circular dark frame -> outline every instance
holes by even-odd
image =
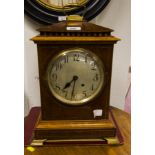
[[[24,12],[33,19],[39,22],[39,23],[46,24],[50,24],[58,22],[58,17],[60,16],[64,16],[66,15],[62,12],[50,9],[46,7],[41,5],[35,0],[24,0]],[[110,1],[111,0],[92,0],[88,2],[87,1],[86,7],[86,11],[84,17],[85,20],[88,21],[96,17],[107,5]],[[80,7],[78,8],[73,10],[67,11],[67,15],[75,14],[82,15],[83,13],[84,7]]]

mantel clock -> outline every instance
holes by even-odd
[[[114,137],[116,133],[116,129],[109,117],[109,103],[110,95],[111,77],[112,67],[113,49],[114,45],[119,39],[111,35],[112,29],[107,28],[83,21],[72,21],[72,16],[69,21],[65,21],[38,29],[41,34],[31,39],[37,44],[38,53],[39,73],[41,100],[41,113],[36,126],[34,134],[35,139],[60,140],[94,139],[103,139],[106,137]]]

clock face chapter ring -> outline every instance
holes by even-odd
[[[102,61],[95,54],[88,50],[80,48],[75,48],[73,49],[69,49],[61,52],[52,59],[49,64],[47,70],[47,80],[49,88],[54,97],[63,103],[76,106],[84,104],[96,98],[101,91],[103,87],[104,83],[104,67]]]

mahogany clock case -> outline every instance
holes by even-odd
[[[113,45],[120,39],[110,36],[111,29],[101,27],[90,23],[84,22],[82,26],[82,32],[71,32],[65,33],[64,22],[53,25],[45,27],[46,28],[39,29],[41,35],[37,36],[32,39],[37,44],[38,52],[39,74],[40,83],[41,101],[42,120],[94,120],[93,110],[98,109],[103,109],[103,115],[99,117],[96,117],[96,119],[108,119],[109,107],[110,90],[111,80],[112,65],[113,51]],[[66,105],[57,100],[52,94],[49,88],[47,80],[46,73],[49,63],[53,57],[54,57],[62,51],[70,49],[74,49],[75,48],[82,48],[88,50],[92,52],[100,58],[104,66],[105,78],[105,83],[101,93],[93,100],[85,104],[80,106],[76,106]],[[59,33],[55,34],[59,31],[61,36],[51,36],[54,35],[59,35]],[[89,32],[90,27],[92,28],[93,32]],[[109,37],[102,36],[104,35],[109,35]],[[89,37],[83,35],[90,35]],[[66,36],[70,34],[72,36]],[[98,36],[101,34],[101,37]],[[87,34],[84,33],[87,32]]]
[[[93,119],[93,110],[96,109],[104,109],[103,113],[105,114],[105,118],[107,114],[104,111],[108,109],[106,102],[108,103],[109,101],[109,97],[110,83],[111,71],[112,51],[112,47],[108,46],[102,46],[102,47],[98,45],[97,46],[91,45],[81,45],[77,46],[76,44],[68,45],[56,45],[51,46],[46,44],[45,46],[41,44],[38,48],[39,63],[40,81],[41,91],[42,97],[41,102],[43,107],[42,111],[43,111],[42,115],[44,119],[47,119],[43,116],[46,116],[48,120],[49,119],[78,119]],[[46,73],[48,65],[52,58],[56,55],[61,51],[65,49],[66,50],[71,49],[69,48],[74,48],[76,47],[81,48],[89,50],[93,52],[101,58],[104,63],[106,76],[105,87],[104,87],[101,95],[91,102],[84,105],[78,106],[73,106],[65,105],[63,104],[53,97],[49,88],[46,78]],[[110,54],[105,54],[107,52]],[[43,106],[46,105],[46,107]],[[104,51],[106,52],[101,52]]]
[[[63,16],[75,14],[82,15],[84,12],[84,19],[88,21],[96,17],[107,5],[110,1],[111,0],[88,0],[86,4],[85,3],[85,8],[84,10],[84,6],[77,7],[74,9],[69,10],[64,13],[63,9],[61,10],[59,10],[47,7],[46,5],[41,5],[41,3],[39,3],[39,0],[24,0],[24,9],[25,13],[33,19],[41,23],[46,24],[50,24],[58,22],[58,18],[59,16]]]

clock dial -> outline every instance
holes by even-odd
[[[64,9],[69,10],[71,10],[77,7],[76,6],[75,4],[77,4],[81,6],[86,4],[86,2],[90,1],[88,0],[37,0],[40,4],[44,5],[52,9],[55,9],[60,11],[64,11]],[[65,7],[63,6],[69,6],[67,7],[63,8]],[[72,7],[68,7],[70,6],[72,5]]]
[[[48,78],[48,84],[50,89],[52,93],[56,98],[64,103],[74,105],[80,105],[85,103],[91,100],[98,95],[102,88],[104,80],[103,64],[99,58],[91,52],[84,49],[70,49],[72,50],[63,51],[50,62],[47,72]]]

